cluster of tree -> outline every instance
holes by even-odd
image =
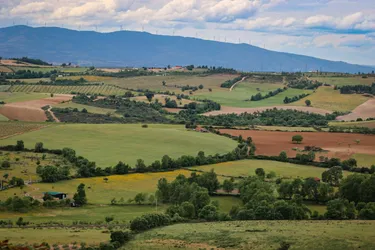
[[[219,66],[220,67],[211,66],[213,67],[209,67],[209,69],[207,73],[214,74],[234,74],[238,73],[235,69],[231,68],[227,68]]]
[[[171,99],[168,97],[166,97],[165,100],[165,107],[170,108],[177,108],[178,106],[176,101]]]
[[[169,215],[158,213],[154,213],[156,214],[146,214],[140,217],[137,217],[131,221],[130,226],[131,231],[139,232],[154,228],[168,225],[171,223],[171,219]]]
[[[198,87],[196,86],[184,85],[186,86],[176,86],[182,89],[180,90],[184,91],[183,92],[187,90],[189,90],[193,91],[193,92],[198,90],[199,89],[203,89],[204,87],[201,83]]]
[[[28,70],[19,70],[17,71],[12,73],[8,73],[4,76],[8,79],[25,79],[44,78],[49,78],[52,76],[57,74],[58,73],[57,70],[52,70],[48,72],[44,72],[40,71],[39,72]],[[13,82],[12,84],[21,84],[19,83]]]
[[[243,76],[241,76],[243,75],[239,76],[233,79],[225,81],[225,82],[220,85],[221,88],[231,88],[236,82],[237,84],[237,82],[242,80]]]
[[[271,91],[265,95],[264,96],[260,93],[258,93],[255,95],[251,96],[250,101],[258,101],[272,97],[287,90],[287,89],[285,86],[283,89],[279,88],[273,91]]]
[[[0,100],[0,105],[2,105],[6,103],[4,101]]]
[[[23,62],[37,65],[50,66],[53,64],[48,64],[50,63],[44,61],[40,59],[36,59],[25,57],[21,57],[23,58],[11,58],[11,60],[16,60],[18,62]]]
[[[340,91],[341,94],[365,94],[365,93],[374,95],[375,93],[375,84],[374,82],[371,86],[367,85],[347,85],[339,87],[338,87]]]
[[[21,198],[17,196],[12,196],[14,197],[10,197],[3,202],[0,201],[0,209],[5,210],[24,213],[29,211],[34,208],[38,207],[42,204],[37,200],[27,196]]]
[[[53,183],[62,180],[66,180],[70,179],[70,171],[68,166],[60,167],[52,166],[46,165],[48,166],[38,166],[36,170],[36,173],[41,177],[42,181],[42,182]]]
[[[257,112],[252,114],[248,113],[236,114],[228,114],[213,116],[203,116],[188,112],[183,112],[183,111],[176,115],[176,120],[186,123],[195,124],[204,124],[214,126],[223,126],[228,128],[236,126],[262,125],[267,126],[289,126],[294,127],[299,126],[303,127],[318,126],[327,126],[329,121],[335,119],[336,114],[328,114],[324,116],[319,114],[310,113],[294,110],[279,110],[275,108],[261,112]]]
[[[305,94],[301,94],[297,96],[296,96],[289,98],[291,97],[285,97],[284,101],[282,101],[286,104],[290,103],[295,102],[308,96],[310,95],[308,94],[307,94],[303,93]]]
[[[299,79],[293,80],[288,83],[288,85],[290,88],[303,89],[308,89],[313,90],[311,89],[316,89],[324,84],[320,82],[315,80],[315,81],[304,78]]]
[[[368,134],[375,134],[375,130],[374,128],[362,127],[344,127],[330,126],[329,128],[329,132],[338,133],[351,133]]]
[[[186,112],[194,114],[200,114],[211,111],[215,110],[219,110],[221,109],[221,105],[220,104],[210,100],[201,100],[200,103],[194,102],[188,103],[190,104],[186,104],[185,103],[184,108],[188,110],[183,112]]]

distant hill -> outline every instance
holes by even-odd
[[[52,27],[33,28],[26,26],[14,26],[0,29],[0,56],[9,58],[26,56],[32,58],[39,58],[46,61],[55,63],[70,62],[82,65],[90,65],[110,67],[131,66],[139,67],[146,66],[189,65],[187,64],[232,67],[239,70],[255,71],[296,71],[315,70],[334,72],[371,72],[374,67],[349,64],[344,62],[337,62],[293,54],[272,51],[245,44],[235,44],[191,38],[173,36],[155,35],[144,32],[126,31],[107,33],[100,33],[89,31],[78,31]]]

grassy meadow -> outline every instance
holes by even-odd
[[[0,92],[0,100],[5,102],[6,103],[21,102],[25,101],[38,100],[38,99],[50,97],[50,94],[44,93],[27,93],[29,92],[21,93],[4,92]]]
[[[72,102],[66,102],[64,103],[57,104],[52,106],[54,107],[61,108],[77,108],[80,112],[82,109],[86,109],[89,113],[104,114],[110,114],[119,117],[121,117],[121,115],[114,113],[117,111],[114,109],[110,109],[97,107],[88,105],[80,104]]]
[[[309,96],[298,101],[288,105],[297,106],[295,105],[302,106],[306,106],[305,101],[307,99],[311,101],[313,107],[334,111],[340,111],[344,112],[351,111],[360,105],[370,99],[359,94],[343,95],[337,90],[335,90],[331,87],[319,87],[314,93]]]
[[[3,115],[0,114],[0,122],[6,121],[10,120],[8,118]],[[1,106],[0,105],[0,107],[1,107]]]
[[[349,85],[371,85],[374,81],[375,83],[375,77],[362,78],[362,76],[351,76],[339,77],[341,76],[334,77],[330,76],[326,77],[325,76],[319,77],[321,76],[317,77],[311,77],[311,80],[315,80],[332,85],[340,86]]]
[[[69,147],[75,149],[78,154],[96,162],[98,166],[107,167],[118,163],[119,160],[134,166],[137,159],[143,159],[147,165],[156,160],[160,160],[165,155],[175,158],[185,155],[197,155],[198,151],[203,151],[207,154],[226,153],[232,150],[237,146],[236,142],[227,138],[212,134],[206,134],[193,131],[188,131],[181,125],[160,125],[152,124],[147,128],[142,128],[140,124],[65,124],[63,125],[51,126],[41,130],[19,135],[0,141],[1,145],[15,144],[16,140],[24,140],[26,148],[33,148],[36,142],[43,142],[45,148],[58,149]]]
[[[360,166],[364,166],[369,167],[373,165],[375,165],[375,155],[361,154],[355,154],[351,157],[357,160],[357,165]]]
[[[321,177],[321,174],[327,169],[311,166],[307,166],[288,163],[272,161],[262,160],[240,160],[242,161],[228,162],[211,165],[208,165],[196,167],[191,168],[204,171],[210,171],[212,168],[218,174],[237,177],[238,176],[247,177],[245,176],[255,175],[255,170],[258,168],[262,168],[268,173],[274,171],[278,177],[289,178],[295,178],[299,177],[303,178],[312,177]],[[348,175],[349,172],[344,171],[344,175]]]
[[[375,232],[372,230],[375,226],[375,221],[235,221],[233,222],[199,223],[189,224],[178,224],[148,231],[136,236],[134,240],[127,244],[121,249],[233,249],[252,249],[256,250],[271,249],[279,249],[280,243],[287,242],[291,244],[291,249],[341,250],[358,249],[373,249],[373,243],[375,239]]]
[[[375,128],[375,121],[361,121],[357,122],[330,122],[329,124],[330,126],[345,127],[360,127]]]

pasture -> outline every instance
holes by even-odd
[[[53,107],[62,108],[76,108],[80,111],[82,111],[82,109],[85,109],[90,113],[105,114],[109,114],[120,117],[121,115],[115,113],[116,111],[115,109],[111,109],[96,107],[88,105],[80,104],[72,102],[66,102],[62,103],[58,103],[60,104],[53,105]]]
[[[360,127],[375,128],[375,121],[361,121],[357,122],[330,122],[329,124],[330,126],[345,127]]]
[[[194,95],[199,92],[206,92],[210,88],[215,89],[219,89],[221,84],[227,80],[232,79],[236,77],[235,75],[210,75],[206,76],[184,75],[158,75],[156,76],[144,76],[140,77],[118,78],[113,78],[103,82],[107,84],[112,84],[123,88],[136,89],[147,89],[157,91],[167,91],[179,93],[183,93],[182,92],[180,87],[188,85],[197,87],[201,84],[204,85],[204,89],[196,91]],[[165,86],[163,86],[163,81],[167,82]],[[185,94],[189,93],[189,91],[184,91]]]
[[[331,250],[368,249],[372,249],[375,236],[373,229],[375,226],[375,221],[263,221],[233,221],[231,222],[199,223],[187,224],[178,224],[166,227],[154,229],[143,233],[136,236],[134,240],[127,244],[123,249],[234,249],[279,249],[281,243],[284,242],[291,244],[291,249],[296,249],[307,250],[311,249],[322,250]]]
[[[357,160],[357,165],[360,166],[365,166],[369,167],[370,166],[375,165],[375,155],[363,154],[355,154],[354,153],[353,158]]]
[[[204,151],[206,155],[219,153],[226,153],[232,150],[237,146],[236,142],[230,139],[209,133],[201,133],[193,131],[188,131],[181,125],[161,125],[151,124],[146,128],[142,128],[140,124],[62,124],[46,128],[42,131],[36,131],[0,141],[2,145],[14,144],[16,140],[23,140],[26,147],[33,147],[36,142],[43,142],[46,148],[56,149],[60,149],[64,147],[70,147],[76,150],[78,154],[96,162],[98,166],[105,167],[117,164],[119,160],[134,166],[137,159],[143,159],[147,165],[156,160],[161,160],[162,156],[168,155],[174,159],[183,155],[196,155],[200,151]]]
[[[297,105],[302,106],[306,106],[305,101],[307,99],[311,101],[311,106],[317,108],[334,111],[339,111],[344,112],[351,111],[368,100],[369,98],[358,94],[354,94],[346,95],[342,94],[337,90],[335,90],[331,87],[319,87],[313,94],[298,101],[288,105],[296,106]]]
[[[210,165],[195,167],[190,168],[203,171],[210,171],[212,168],[218,174],[227,176],[240,177],[254,176],[256,168],[263,168],[267,174],[272,171],[276,173],[277,177],[286,178],[300,178],[317,177],[321,178],[321,174],[327,169],[311,166],[307,166],[288,163],[272,161],[264,160],[242,160],[240,161],[228,162]],[[345,175],[348,175],[350,173],[345,171]]]
[[[354,154],[364,154],[375,155],[375,135],[352,134],[346,133],[310,132],[289,132],[267,131],[239,130],[221,129],[220,132],[237,136],[242,135],[243,138],[252,137],[257,149],[255,154],[264,155],[275,156],[279,155],[281,151],[285,151],[289,157],[293,157],[298,153],[304,149],[304,146],[317,146],[322,148],[328,152],[316,153],[316,162],[319,156],[323,156],[331,158],[333,157],[342,159],[342,160],[350,158]],[[292,137],[298,134],[303,136],[303,140],[301,144],[292,144]],[[359,140],[358,144],[355,142]]]
[[[136,194],[141,193],[154,194],[157,188],[158,179],[165,178],[170,181],[174,180],[180,173],[186,176],[190,176],[191,171],[185,170],[177,170],[175,171],[152,173],[142,173],[144,174],[137,173],[133,174],[108,176],[108,181],[105,181],[103,177],[84,178],[62,181],[54,183],[36,183],[32,185],[25,186],[23,190],[16,188],[11,189],[0,192],[0,200],[4,200],[13,195],[24,196],[24,192],[33,197],[38,198],[43,198],[43,192],[52,191],[63,192],[68,194],[68,198],[72,198],[77,189],[77,187],[80,183],[84,183],[86,186],[86,193],[89,204],[110,204],[112,199],[114,198],[118,201],[122,198],[126,201],[134,198]]]
[[[326,77],[324,76],[321,76],[317,77],[311,77],[311,80],[315,80],[332,85],[338,86],[351,85],[371,85],[374,81],[375,83],[375,77],[368,76],[367,78],[363,78],[362,76],[348,76],[342,77],[338,76],[334,77],[330,76]]]
[[[15,85],[11,87],[8,91],[15,92],[38,93],[47,93],[66,94],[70,94],[74,92],[77,93],[109,95],[122,95],[127,91],[114,86],[108,85],[102,84],[104,85],[98,85],[76,86],[66,86],[44,85],[31,85],[25,84],[27,85]]]

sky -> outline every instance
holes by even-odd
[[[0,0],[0,28],[15,25],[27,25],[35,27],[46,26],[54,26],[80,30],[96,30],[100,32],[109,32],[123,30],[145,31],[155,34],[195,37],[203,39],[234,43],[249,43],[253,45],[272,50],[302,54],[326,59],[375,66],[375,0],[85,0]]]

